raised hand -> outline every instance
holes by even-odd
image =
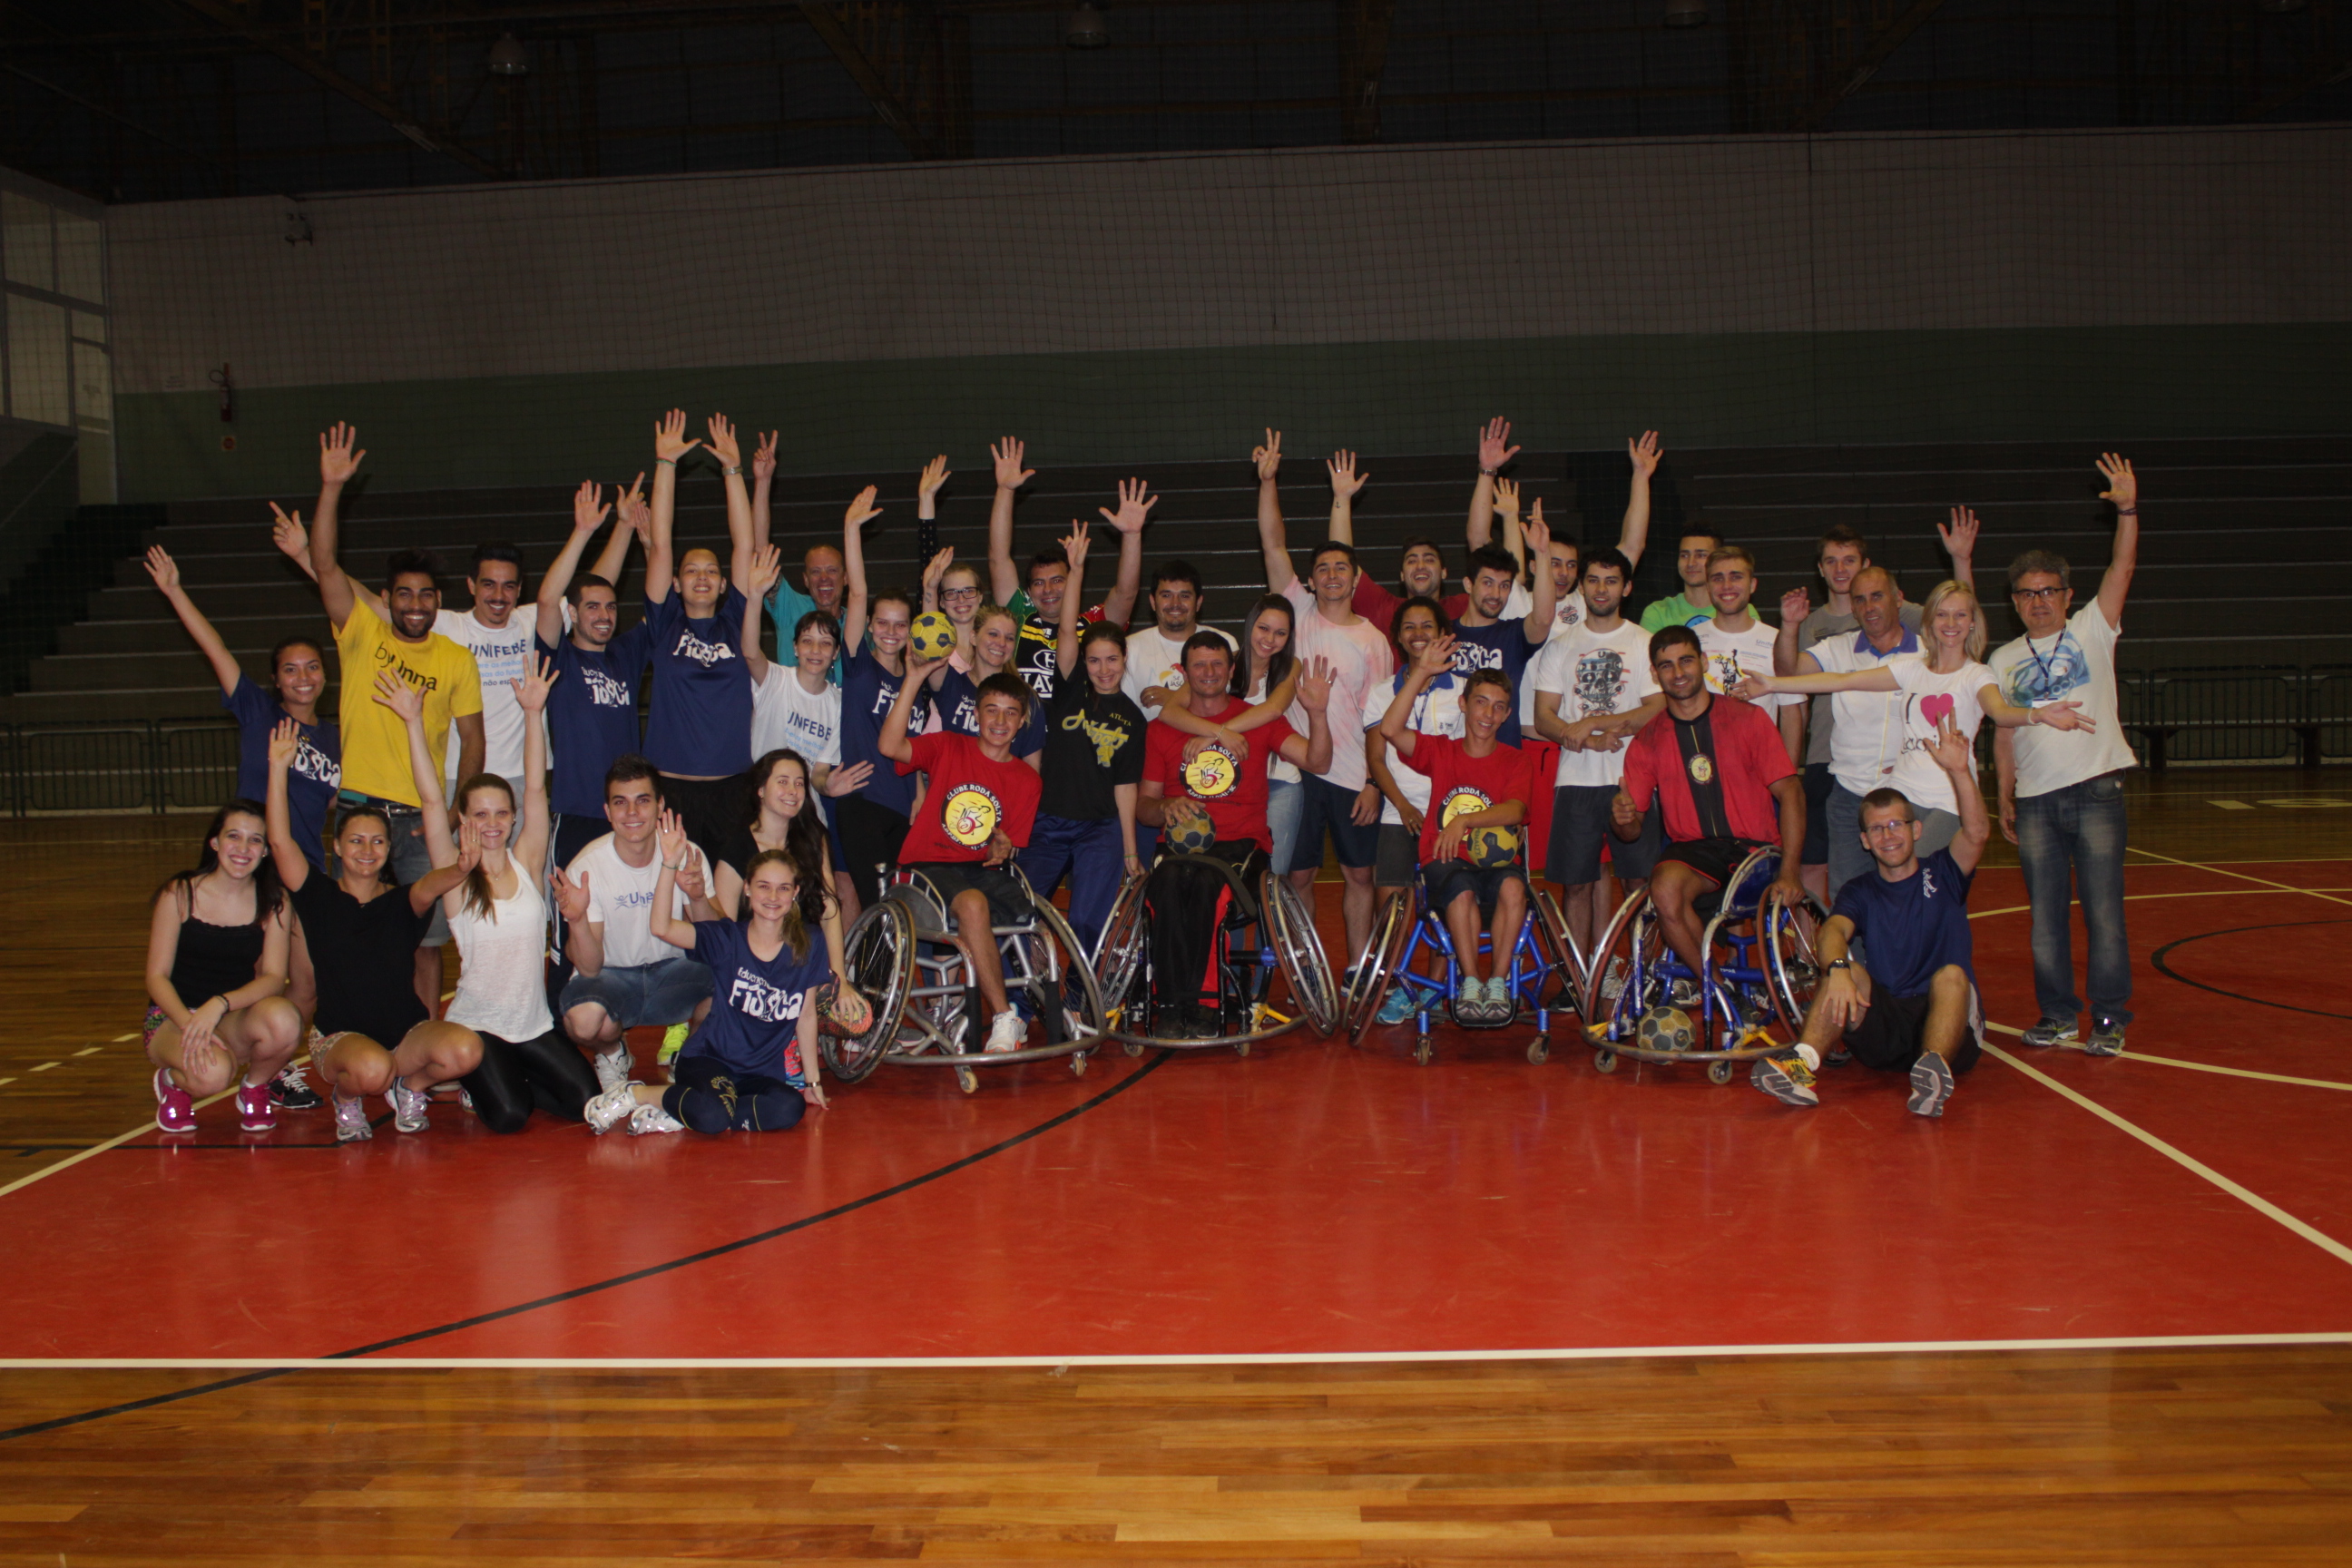
[[[734,427],[723,415],[714,413],[708,417],[707,426],[709,437],[709,449],[727,468],[740,468],[740,456]]]
[[[1950,773],[1973,773],[1975,766],[1974,751],[1969,740],[1958,732],[1948,712],[1938,721],[1935,737],[1927,748],[1931,758],[1939,767]]]
[[[1138,534],[1148,521],[1148,514],[1159,500],[1156,496],[1147,497],[1148,483],[1138,477],[1120,481],[1118,489],[1119,504],[1116,511],[1107,508],[1098,508],[1101,516],[1110,522],[1121,534]]]
[[[1035,471],[1022,467],[1026,446],[1018,437],[1007,437],[1002,442],[991,446],[996,488],[1003,489],[1017,490],[1034,476]]]
[[[691,902],[705,900],[709,894],[703,858],[690,844],[683,852],[684,858],[675,875],[675,887]]]
[[[951,474],[946,455],[942,454],[934,458],[925,467],[919,481],[919,498],[925,500],[933,500]]]
[[[821,793],[828,797],[838,798],[857,793],[866,785],[873,772],[873,763],[861,761],[833,767],[821,789]]]
[[[180,587],[180,574],[175,563],[162,546],[152,546],[147,552],[144,564],[149,574],[160,590],[169,593]]]
[[[2099,458],[2096,465],[2110,488],[2102,493],[2101,499],[2111,502],[2120,509],[2137,506],[2137,479],[2130,462],[2118,455],[2105,452]]]
[[[1252,458],[1259,480],[1263,482],[1274,480],[1277,477],[1281,458],[1280,448],[1281,432],[1265,426],[1265,443],[1253,449]]]
[[[927,602],[936,603],[935,589],[943,577],[944,572],[953,563],[954,552],[951,546],[942,546],[926,563],[921,573],[920,584]]]
[[[1413,668],[1419,673],[1433,678],[1445,672],[1452,668],[1459,638],[1448,633],[1434,638],[1413,657]]]
[[[752,459],[752,475],[757,481],[772,480],[777,466],[776,453],[781,431],[771,431],[761,435]]]
[[[1970,560],[1979,529],[1979,521],[1971,510],[1964,506],[1955,506],[1949,510],[1949,523],[1937,525],[1937,531],[1947,552],[1955,560]]]
[[[584,870],[581,872],[577,883],[572,882],[560,868],[551,868],[551,885],[560,915],[566,923],[574,923],[585,921],[590,911],[589,874]]]
[[[1351,499],[1369,481],[1370,474],[1358,474],[1356,453],[1342,448],[1326,462],[1335,499]]]
[[[748,593],[752,602],[763,602],[782,574],[781,548],[772,544],[761,547],[754,552],[749,573]]]
[[[1498,416],[1490,420],[1478,436],[1478,460],[1482,473],[1494,474],[1518,454],[1520,447],[1507,445],[1511,427],[1507,420]]]
[[[626,492],[615,496],[614,508],[620,523],[644,535],[649,527],[650,516],[644,489],[645,473],[641,470]]]
[[[1780,602],[1783,625],[1801,625],[1811,615],[1810,594],[1804,586],[1798,586],[1784,592]]]
[[[561,673],[551,660],[536,656],[526,660],[524,679],[509,682],[524,711],[536,714],[544,710],[551,688]]]
[[[1321,711],[1328,708],[1335,679],[1335,669],[1328,658],[1318,657],[1307,662],[1300,671],[1296,693],[1297,700],[1309,711]]]
[[[689,839],[686,827],[674,811],[665,808],[659,815],[658,830],[661,858],[663,864],[682,869],[680,862],[689,848]]]
[[[481,864],[483,847],[478,828],[470,818],[462,818],[458,824],[457,867],[468,875]]]
[[[1646,430],[1639,439],[1628,438],[1629,459],[1636,475],[1644,478],[1654,475],[1663,455],[1657,432]]]
[[[281,552],[297,561],[307,561],[309,549],[308,533],[298,511],[289,513],[272,501],[270,505],[273,515],[272,536],[273,543]]]
[[[366,454],[363,449],[355,450],[356,427],[342,422],[339,422],[320,437],[321,481],[327,485],[339,485],[348,482],[356,473]]]
[[[1517,518],[1520,512],[1521,490],[1517,481],[1498,477],[1495,481],[1492,506],[1496,514],[1506,519]]]
[[[422,689],[409,685],[389,670],[378,670],[374,679],[373,701],[391,710],[405,722],[421,721],[425,706],[425,695]]]
[[[673,408],[656,423],[655,437],[657,458],[674,464],[702,444],[698,439],[688,439],[684,435],[687,416],[682,408]]]
[[[1529,561],[1543,561],[1549,549],[1550,535],[1543,516],[1541,497],[1538,497],[1534,502],[1528,521],[1523,528],[1523,537]]]
[[[1073,534],[1062,538],[1059,542],[1065,552],[1071,580],[1076,581],[1088,552],[1088,524],[1082,520],[1073,519]]]
[[[590,533],[601,526],[612,509],[603,503],[602,486],[591,480],[583,482],[573,500],[573,525],[576,532]]]
[[[857,493],[849,504],[845,514],[845,528],[857,528],[880,514],[880,510],[875,503],[877,487],[869,485]]]
[[[267,759],[273,769],[289,767],[298,753],[301,740],[300,728],[297,721],[289,718],[280,721],[270,732]]]

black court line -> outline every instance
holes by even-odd
[[[953,1174],[1034,1140],[1107,1103],[1162,1068],[1177,1053],[1163,1049],[1156,1058],[1117,1084],[1059,1114],[988,1147],[881,1190],[782,1226],[603,1280],[428,1329],[323,1356],[318,1360],[354,1360],[596,1294],[764,1244],[841,1217]],[[0,1442],[194,1398],[312,1368],[302,1367],[263,1368],[194,1387],[0,1430]]]
[[[2301,1006],[2231,991],[2183,975],[2166,963],[2167,955],[2180,946],[2214,937],[2313,926],[2352,924],[2352,920],[2342,919],[2275,923],[2213,931],[2178,939],[2155,951],[2150,963],[2162,974],[2186,984],[2229,998],[2273,1008],[2329,1018],[2352,1019],[2352,1014]]]

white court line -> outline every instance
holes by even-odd
[[[2352,1247],[2347,1247],[2159,1138],[1989,1041],[1982,1048],[1990,1055],[2106,1121],[2345,1263],[2352,1264]]]
[[[2112,1059],[2119,1061],[2144,1061],[2218,1074],[2303,1086],[2352,1091],[2352,1083],[2300,1078],[2150,1055],[2137,1051],[2127,1050]],[[1984,1026],[1989,1030],[2021,1037],[2022,1030],[1986,1019]],[[2080,1046],[2060,1047],[2080,1051]]]
[[[2127,845],[2127,851],[2177,866],[2210,870],[2221,875],[2234,877],[2276,890],[2305,895],[2352,907],[2352,900],[2326,891],[2292,886],[2227,868],[2223,866],[2182,859]]]
[[[2258,887],[2136,894],[2126,894],[2126,902],[2216,897],[2252,896],[2258,893],[2284,889],[2324,898],[2337,892],[2352,892],[2352,889],[2286,889],[2284,884],[2266,883]],[[2021,912],[2031,912],[2031,904],[1969,911],[1969,920]],[[2178,862],[2182,865],[2220,871],[2221,868],[2201,863]]]
[[[879,1370],[1444,1363],[1478,1362],[1587,1361],[1614,1359],[1963,1353],[2003,1352],[2223,1348],[2275,1345],[2352,1345],[2352,1330],[2312,1332],[1841,1342],[1790,1342],[1419,1351],[970,1357],[721,1358],[0,1358],[0,1370],[286,1370],[289,1371],[453,1370],[659,1371],[720,1370]]]
[[[152,1119],[134,1129],[79,1152],[50,1165],[0,1186],[0,1197],[4,1197],[156,1129]],[[233,1088],[194,1103],[195,1109],[201,1109],[230,1098],[236,1090]],[[292,1059],[299,1063],[307,1063],[310,1058],[305,1055]]]

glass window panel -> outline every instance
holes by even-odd
[[[111,425],[110,359],[105,349],[86,343],[74,343],[72,349],[75,413],[79,422]]]
[[[98,221],[58,210],[56,214],[58,281],[56,291],[97,303],[105,301],[100,225]]]
[[[16,418],[60,426],[72,424],[72,404],[68,311],[59,306],[11,294],[6,300],[10,412]]]
[[[107,320],[104,316],[76,310],[71,316],[71,331],[76,338],[100,343],[107,342]]]
[[[0,191],[0,251],[4,251],[6,280],[47,290],[56,288],[48,205],[12,192]]]

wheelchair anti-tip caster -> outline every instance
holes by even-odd
[[[1549,1048],[1548,1040],[1538,1034],[1530,1043],[1527,1051],[1528,1060],[1534,1065],[1542,1065],[1549,1060]]]
[[[1418,1037],[1413,1055],[1416,1063],[1425,1066],[1433,1059],[1434,1053],[1433,1041],[1431,1037],[1424,1035]]]
[[[1728,1084],[1733,1079],[1735,1063],[1726,1060],[1718,1060],[1707,1064],[1707,1075],[1711,1082],[1719,1085]]]
[[[977,1075],[971,1068],[958,1067],[955,1071],[958,1083],[962,1091],[969,1095],[976,1092],[978,1086]]]
[[[1087,1054],[1084,1052],[1074,1054],[1069,1059],[1071,1070],[1075,1077],[1084,1077],[1087,1068]]]
[[[1613,1073],[1616,1069],[1619,1058],[1614,1051],[1603,1048],[1594,1051],[1593,1064],[1597,1071],[1603,1073]]]

